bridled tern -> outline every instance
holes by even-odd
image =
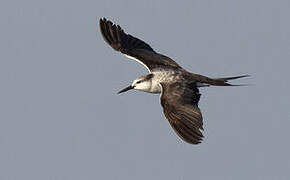
[[[165,116],[176,133],[179,137],[188,143],[193,144],[197,144],[201,142],[203,137],[202,131],[203,129],[203,118],[200,110],[198,104],[201,95],[198,88],[208,86],[240,86],[227,83],[231,80],[250,76],[248,75],[220,78],[211,78],[201,75],[192,73],[185,70],[170,58],[158,53],[152,49],[150,45],[139,39],[129,34],[125,33],[121,27],[102,17],[99,22],[101,33],[104,39],[111,47],[117,51],[119,51],[129,58],[135,60],[145,66],[149,72],[149,74],[140,77],[133,81],[131,85],[118,92],[121,93],[134,89],[151,93],[161,93],[160,100]]]

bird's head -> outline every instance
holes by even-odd
[[[129,90],[134,89],[142,91],[148,91],[146,92],[150,91],[152,83],[152,80],[153,74],[147,74],[149,75],[142,76],[133,81],[133,83],[129,86],[125,88],[118,92],[118,94],[125,92]]]

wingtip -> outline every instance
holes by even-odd
[[[100,18],[99,23],[100,30],[103,37],[106,42],[111,46],[113,42],[113,39],[112,39],[108,25],[109,23],[110,25],[111,21],[109,21],[105,18]]]
[[[104,24],[108,22],[108,20],[104,17],[103,17],[99,19],[99,23],[100,27],[104,25]]]
[[[103,17],[98,20],[100,21],[106,21],[106,19],[107,18]]]
[[[103,22],[103,18],[99,18],[99,23],[102,23]]]
[[[105,19],[107,18],[102,17],[104,18],[100,18],[99,21],[100,28],[107,20]]]

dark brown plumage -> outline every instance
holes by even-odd
[[[154,51],[148,44],[141,40],[132,36],[129,34],[124,33],[124,32],[120,26],[114,24],[110,21],[103,18],[104,19],[100,19],[99,23],[101,31],[101,33],[106,42],[115,50],[127,55],[133,57],[137,59],[147,66],[150,70],[151,71],[155,68],[167,68],[171,66],[171,67],[176,68],[181,68],[177,63],[168,57],[165,56]]]
[[[203,130],[203,120],[201,112],[198,106],[198,103],[201,95],[199,93],[198,89],[190,84],[176,82],[171,84],[161,83],[162,87],[162,93],[160,98],[162,107],[163,107],[163,111],[166,117],[169,121],[174,130],[179,136],[181,138],[185,141],[192,144],[196,144],[200,143],[203,137],[201,130]]]
[[[181,67],[174,61],[168,57],[154,51],[152,47],[143,41],[137,38],[125,33],[121,27],[112,23],[112,22],[103,18],[99,23],[102,35],[105,41],[114,49],[130,57],[144,65],[149,70],[150,74],[141,77],[133,82],[133,84],[122,90],[119,93],[125,92],[131,89],[135,89],[139,86],[137,89],[152,93],[161,93],[160,100],[165,115],[173,129],[179,137],[188,143],[193,144],[197,144],[201,142],[203,137],[202,131],[203,129],[203,118],[200,110],[198,104],[201,95],[199,92],[198,88],[214,85],[215,86],[240,86],[227,83],[230,80],[246,77],[249,75],[220,78],[211,78],[201,75],[192,73],[187,71]]]

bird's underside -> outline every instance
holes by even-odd
[[[154,82],[161,87],[161,92],[160,101],[163,108],[163,111],[170,124],[178,136],[185,141],[192,144],[197,144],[201,142],[203,137],[202,131],[203,129],[203,120],[201,112],[198,106],[198,103],[201,96],[198,89],[200,87],[213,85],[218,86],[235,86],[228,83],[229,80],[238,79],[238,78],[247,77],[247,75],[223,78],[212,78],[188,72],[181,67],[174,61],[168,57],[156,52],[145,42],[137,38],[125,33],[121,27],[112,23],[112,22],[103,18],[99,22],[101,33],[104,39],[111,47],[117,51],[119,51],[128,57],[135,60],[145,66],[151,75],[149,80],[145,75],[146,81],[151,81],[151,86],[154,86]],[[175,72],[163,80],[157,80],[155,75],[159,72]],[[126,90],[135,88],[131,86],[124,90]]]

